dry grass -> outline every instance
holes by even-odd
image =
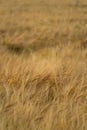
[[[66,0],[66,4],[63,0],[60,2],[56,0],[50,0],[50,3],[46,1],[33,1],[16,0],[14,1],[8,0],[8,3],[4,0],[0,2],[0,59],[0,130],[87,130],[87,36],[87,18],[86,0],[82,3],[81,1],[77,8],[74,2]]]

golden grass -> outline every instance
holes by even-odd
[[[51,0],[51,3],[38,1],[34,3],[33,0],[29,2],[22,0],[23,1],[17,0],[13,1],[9,0],[8,3],[3,0],[0,5],[0,18],[1,22],[0,27],[0,130],[87,130],[87,40],[86,36],[87,32],[86,15],[87,9],[80,5],[76,8],[73,3],[68,0],[64,4],[64,1],[59,2]]]

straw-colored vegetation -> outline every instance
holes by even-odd
[[[86,0],[80,1],[78,5],[75,1],[65,0],[67,1],[61,0],[29,0],[0,0],[0,130],[87,130],[87,15]]]

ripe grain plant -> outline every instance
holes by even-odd
[[[67,1],[61,0],[62,1],[56,0],[41,0],[29,0],[31,1],[25,0],[0,0],[0,130],[87,130],[87,35],[87,15],[86,0],[80,1],[76,8],[75,1],[65,0]]]

